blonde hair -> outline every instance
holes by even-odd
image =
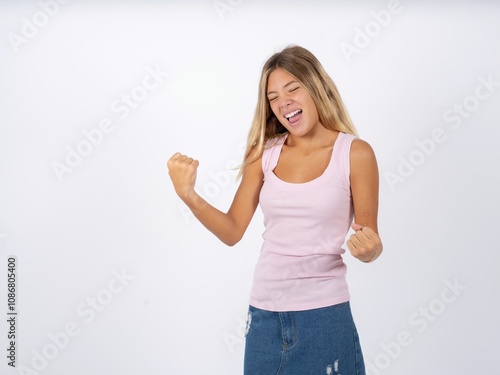
[[[245,166],[252,163],[261,156],[267,141],[287,132],[286,128],[281,124],[272,111],[267,96],[267,85],[270,74],[275,70],[280,68],[288,72],[304,86],[311,96],[317,108],[319,119],[325,128],[350,134],[357,135],[355,128],[334,82],[326,72],[317,58],[308,50],[299,46],[290,46],[271,56],[263,66],[259,85],[257,105],[249,133],[243,162],[238,177],[240,177]],[[247,160],[253,149],[255,149],[252,159]]]

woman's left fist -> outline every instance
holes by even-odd
[[[379,236],[374,230],[368,227],[353,223],[351,226],[355,231],[346,242],[348,248],[352,255],[358,259],[366,263],[374,261],[381,253],[383,249],[383,245]]]

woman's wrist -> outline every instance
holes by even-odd
[[[180,194],[179,195],[179,196],[184,203],[191,209],[198,210],[202,209],[206,204],[206,201],[193,189],[192,189]]]

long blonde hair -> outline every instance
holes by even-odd
[[[328,129],[350,134],[357,135],[355,128],[334,82],[326,72],[317,58],[308,50],[299,46],[290,46],[271,56],[263,66],[259,86],[257,105],[249,133],[244,158],[244,162],[237,177],[240,177],[245,166],[252,163],[261,156],[267,141],[287,132],[286,128],[281,124],[272,111],[267,96],[267,85],[270,74],[278,68],[284,69],[293,76],[306,88],[315,103],[318,113],[320,122]],[[247,160],[254,147],[255,151],[251,160]]]

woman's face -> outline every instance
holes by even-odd
[[[278,68],[269,75],[267,89],[267,97],[273,112],[283,126],[293,135],[302,136],[310,132],[312,129],[320,124],[319,118],[316,106],[310,94],[298,80],[284,69]]]

